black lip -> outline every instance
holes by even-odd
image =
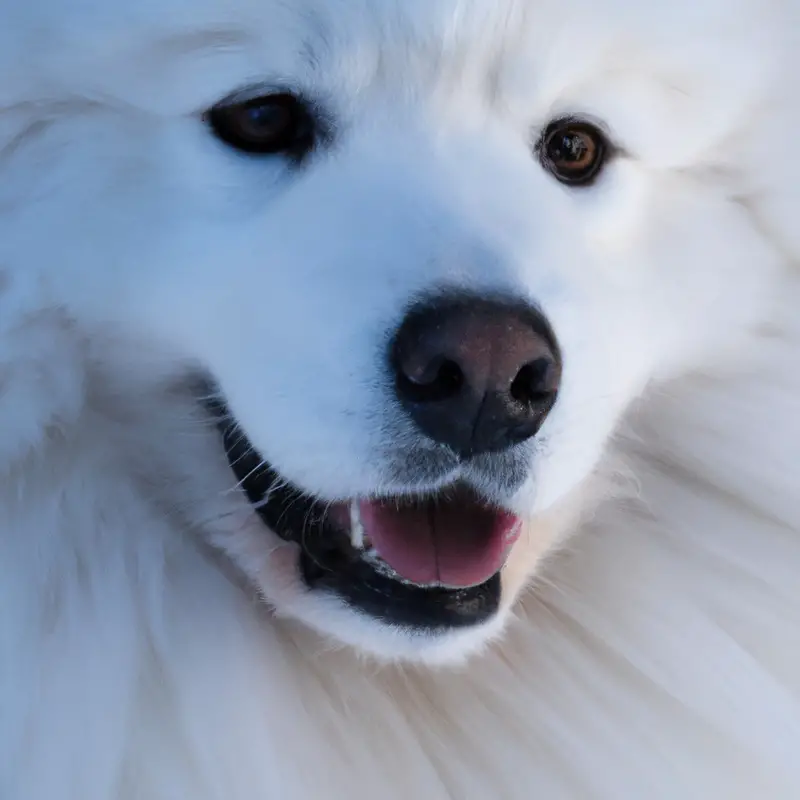
[[[309,588],[334,594],[353,609],[391,625],[411,628],[428,633],[478,625],[490,619],[499,609],[501,590],[500,574],[495,575],[480,585],[463,589],[425,588],[403,583],[377,571],[350,546],[349,537],[327,517],[327,505],[290,484],[271,466],[266,464],[236,423],[232,422],[225,406],[218,401],[210,405],[219,425],[229,463],[241,487],[265,525],[284,540],[294,542],[301,546],[300,565],[302,578]]]
[[[408,585],[384,576],[377,572],[365,561],[349,563],[346,569],[333,571],[320,567],[304,549],[301,555],[301,567],[304,579],[309,586],[334,592],[349,606],[390,625],[408,627],[432,632],[475,626],[492,618],[498,611],[501,592],[501,586],[499,573],[481,585],[464,589],[452,590],[441,588],[425,589]]]

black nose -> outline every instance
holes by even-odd
[[[467,296],[442,298],[414,309],[408,314],[396,334],[391,351],[397,397],[421,431],[436,442],[446,445],[463,457],[503,450],[530,438],[536,433],[554,404],[561,375],[561,360],[553,334],[542,314],[527,304]]]

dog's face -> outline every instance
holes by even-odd
[[[643,4],[634,0],[257,0],[133,4],[109,0],[36,1],[28,12],[2,5],[13,25],[0,38],[16,76],[4,96],[1,203],[12,204],[3,247],[11,263],[23,263],[87,331],[113,330],[119,341],[160,354],[159,371],[198,372],[215,385],[210,413],[220,413],[219,446],[258,516],[215,541],[278,610],[382,657],[457,658],[499,631],[515,597],[554,541],[541,520],[587,480],[622,412],[650,381],[669,378],[715,358],[737,358],[737,333],[760,318],[774,260],[749,214],[758,139],[778,134],[757,121],[774,66],[767,8],[747,0]],[[125,371],[125,348],[104,368]]]

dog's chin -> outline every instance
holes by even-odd
[[[234,547],[223,545],[226,554],[263,595],[279,616],[298,620],[321,634],[381,660],[410,660],[436,664],[457,662],[481,649],[502,631],[519,588],[517,544],[524,530],[521,518],[495,504],[461,481],[424,493],[352,498],[342,502],[327,502],[293,486],[271,465],[265,463],[239,427],[228,422],[221,429],[228,461],[255,514]]]

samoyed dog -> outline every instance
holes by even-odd
[[[0,0],[0,797],[9,800],[270,800],[800,798],[800,155],[800,3],[796,0],[164,0]]]

